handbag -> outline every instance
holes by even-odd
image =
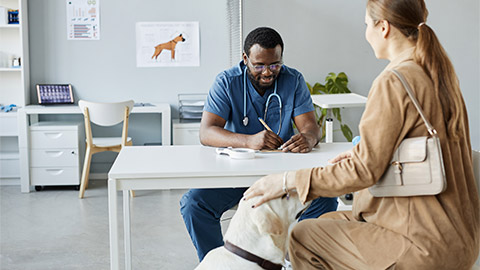
[[[377,183],[369,188],[369,192],[375,197],[400,197],[430,195],[435,195],[443,192],[446,188],[446,180],[440,140],[434,127],[429,123],[424,114],[409,85],[404,78],[402,74],[395,70],[391,70],[400,80],[425,124],[430,136],[426,136],[409,138],[404,139],[394,153],[390,163],[387,169]]]

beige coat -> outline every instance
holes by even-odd
[[[413,48],[392,61],[375,80],[370,91],[367,104],[359,126],[361,142],[353,148],[353,157],[331,166],[300,170],[296,175],[296,188],[304,202],[320,196],[326,197],[337,196],[350,192],[359,191],[355,196],[353,206],[353,218],[358,221],[364,221],[402,235],[412,243],[411,247],[406,248],[396,260],[397,269],[466,269],[475,262],[479,251],[479,195],[476,188],[472,164],[472,153],[466,108],[461,108],[461,139],[457,141],[447,137],[441,105],[438,97],[433,90],[433,84],[419,65],[412,61]],[[396,69],[403,74],[413,90],[427,117],[436,129],[440,137],[447,180],[447,190],[436,196],[428,196],[396,198],[373,198],[366,188],[374,184],[382,176],[395,150],[404,138],[428,135],[425,125],[407,94],[398,78],[390,70]],[[377,248],[385,245],[374,246],[362,245],[362,239],[376,236],[366,236],[360,231],[351,233],[351,238],[367,262],[379,265],[389,265],[391,258],[382,255],[387,251]],[[380,242],[388,243],[390,239],[380,237]]]

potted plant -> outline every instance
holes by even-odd
[[[347,75],[343,72],[338,73],[338,75],[332,72],[330,72],[325,79],[325,85],[317,82],[313,86],[307,82],[307,86],[309,90],[311,95],[320,94],[329,94],[352,93],[348,87],[348,79]],[[341,112],[340,114],[341,108],[332,108],[333,116],[337,119],[340,124],[340,129],[346,139],[350,142],[352,141],[353,135],[350,127],[342,122]],[[314,104],[315,108],[315,115],[318,123],[322,129],[322,140],[325,136],[325,123],[327,116],[327,109],[322,108]]]

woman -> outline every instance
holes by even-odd
[[[369,0],[367,4],[366,21],[366,38],[373,49],[377,58],[390,60],[389,64],[373,83],[365,110],[359,126],[361,142],[350,151],[341,154],[332,160],[334,165],[323,168],[306,169],[288,173],[285,182],[287,190],[296,190],[304,202],[321,196],[328,197],[359,191],[354,200],[352,212],[336,212],[325,214],[318,219],[302,221],[293,228],[289,244],[289,255],[294,269],[470,269],[478,256],[479,246],[479,201],[473,173],[467,114],[454,69],[433,31],[426,23],[428,13],[423,0]],[[393,153],[404,138],[428,135],[425,125],[400,81],[390,70],[397,69],[406,78],[428,119],[438,132],[442,149],[447,181],[447,190],[435,196],[395,197],[374,198],[366,188],[375,184],[385,171]],[[270,175],[259,180],[244,193],[244,200],[255,196],[263,196],[257,206],[263,202],[284,195],[283,175]]]

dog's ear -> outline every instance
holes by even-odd
[[[252,220],[257,227],[260,232],[265,233],[272,235],[280,235],[285,232],[285,227],[281,219],[271,208],[269,204],[264,204],[259,207],[255,209],[252,209]]]
[[[183,34],[178,35],[181,37],[182,35]]]

